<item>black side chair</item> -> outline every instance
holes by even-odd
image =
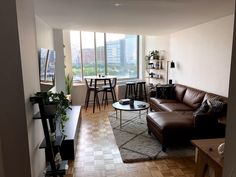
[[[87,89],[85,101],[85,108],[87,111],[90,95],[91,92],[95,92],[94,93],[99,91],[99,90],[98,86],[95,90],[95,87],[93,85],[89,84],[88,83],[87,79],[85,79],[85,81]],[[97,104],[99,107],[100,110],[100,105],[99,101],[98,94],[96,94],[96,100]]]
[[[112,81],[111,86],[113,87],[111,88],[110,89],[110,85],[106,85],[102,86],[103,94],[102,103],[102,105],[105,100],[104,106],[107,105],[108,105],[108,98],[107,93],[110,92],[113,96],[112,95],[113,101],[114,103],[117,99],[116,96],[115,89],[117,82],[117,78],[113,78]]]

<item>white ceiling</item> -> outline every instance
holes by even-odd
[[[35,10],[36,14],[53,28],[65,29],[82,30],[106,32],[126,33],[133,34],[159,35],[171,33],[183,29],[215,19],[235,13],[234,12],[234,0],[35,0]]]

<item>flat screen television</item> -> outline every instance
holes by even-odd
[[[55,73],[55,65],[56,55],[54,50],[44,49],[46,48],[41,48],[39,54],[39,62],[40,78],[40,82],[43,83],[54,83]]]

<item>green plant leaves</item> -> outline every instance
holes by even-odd
[[[65,78],[66,92],[67,94],[71,94],[71,92],[73,84],[73,77],[68,74]]]

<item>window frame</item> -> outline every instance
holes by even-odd
[[[140,58],[139,54],[140,48],[139,40],[140,42],[140,37],[139,35],[135,35],[137,40],[136,39],[137,49],[137,60],[136,58],[137,66],[137,77],[123,78],[118,78],[118,80],[129,80],[138,79],[139,77],[139,68]],[[80,52],[81,68],[81,74],[82,80],[73,80],[73,83],[79,83],[84,82],[84,73],[83,69],[84,63],[83,56],[82,41],[82,31],[78,31],[80,35]],[[107,37],[107,33],[104,32],[104,50],[105,66],[104,64],[105,70],[105,74],[106,76],[108,71],[107,66],[108,66],[107,62],[107,40],[106,42]],[[96,33],[100,33],[98,32],[93,32],[94,40],[94,44],[95,62],[95,75],[98,75],[97,68],[97,58],[96,53],[97,51],[96,46],[96,42],[97,38],[96,37]],[[83,31],[83,32],[87,32],[88,31]],[[73,64],[72,67],[73,69]],[[117,34],[119,34],[118,32]],[[131,33],[130,35],[132,35]]]

